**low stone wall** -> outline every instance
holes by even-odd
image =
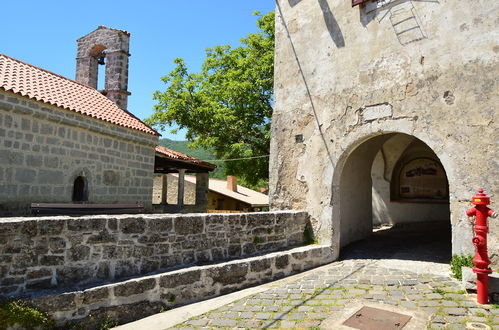
[[[216,262],[233,258],[265,253],[302,245],[304,230],[308,222],[308,214],[303,212],[274,212],[270,213],[171,215],[119,215],[76,217],[16,218],[0,219],[0,297],[10,297],[29,296],[45,290],[74,290],[129,277],[147,274],[174,267]]]
[[[219,264],[204,266],[197,266],[113,284],[101,286],[86,290],[40,297],[29,301],[35,306],[47,312],[62,326],[70,322],[79,323],[82,329],[96,329],[106,319],[117,320],[121,323],[127,323],[159,312],[169,308],[210,298],[276,279],[328,263],[334,260],[329,246],[310,245],[285,251],[271,253],[267,255],[236,260]]]

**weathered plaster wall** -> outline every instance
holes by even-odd
[[[33,101],[8,92],[0,92],[0,215],[19,214],[28,214],[31,202],[50,202],[59,203],[72,201],[73,183],[78,176],[83,176],[87,179],[89,192],[88,201],[92,203],[142,203],[150,210],[152,195],[152,175],[154,171],[154,148],[157,143],[157,137],[149,134],[107,123],[78,113]]]
[[[72,217],[10,218],[0,219],[0,298],[27,295],[46,290],[69,290],[153,272],[172,267],[206,263],[278,250],[302,245],[304,240],[304,229],[308,222],[308,215],[303,212],[278,212],[272,213],[189,215],[136,215]]]
[[[349,209],[340,210],[341,176],[349,155],[361,144],[371,138],[389,132],[400,132],[417,137],[433,150],[445,168],[449,182],[453,253],[468,253],[472,251],[470,226],[464,212],[477,188],[483,186],[488,193],[498,196],[499,167],[497,163],[497,110],[499,32],[497,28],[499,3],[484,0],[470,1],[392,1],[389,6],[370,12],[365,6],[351,8],[351,1],[329,0],[280,1],[276,17],[275,106],[272,122],[270,185],[271,204],[274,209],[303,209],[309,212],[316,231],[322,242],[338,246],[341,214]],[[499,260],[499,224],[492,220],[490,251],[497,266]],[[396,23],[405,19],[414,26],[413,34],[401,34]]]

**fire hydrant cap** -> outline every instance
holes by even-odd
[[[484,189],[482,188],[480,188],[475,196],[473,196],[471,203],[475,205],[489,205],[490,203],[490,198],[484,194]]]

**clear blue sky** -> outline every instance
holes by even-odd
[[[256,32],[256,17],[251,14],[255,11],[266,13],[274,9],[274,0],[127,0],[117,1],[101,0],[67,1],[43,0],[18,0],[14,1],[2,1],[1,7],[3,31],[0,35],[0,53],[5,54],[73,79],[75,74],[76,40],[94,30],[100,25],[125,30],[131,33],[130,51],[129,90],[132,94],[129,98],[128,110],[143,119],[149,116],[155,103],[152,99],[152,92],[165,89],[160,77],[170,72],[173,67],[173,59],[177,57],[184,58],[190,70],[198,71],[203,61],[205,48],[221,44],[237,45],[240,39],[249,33]],[[178,140],[184,139],[184,133],[174,136],[164,131],[162,136]]]

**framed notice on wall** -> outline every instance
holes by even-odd
[[[399,194],[400,198],[409,199],[420,199],[443,200],[448,199],[448,188],[447,181],[444,169],[437,161],[426,158],[419,158],[411,161],[402,168],[399,181],[400,185]]]

